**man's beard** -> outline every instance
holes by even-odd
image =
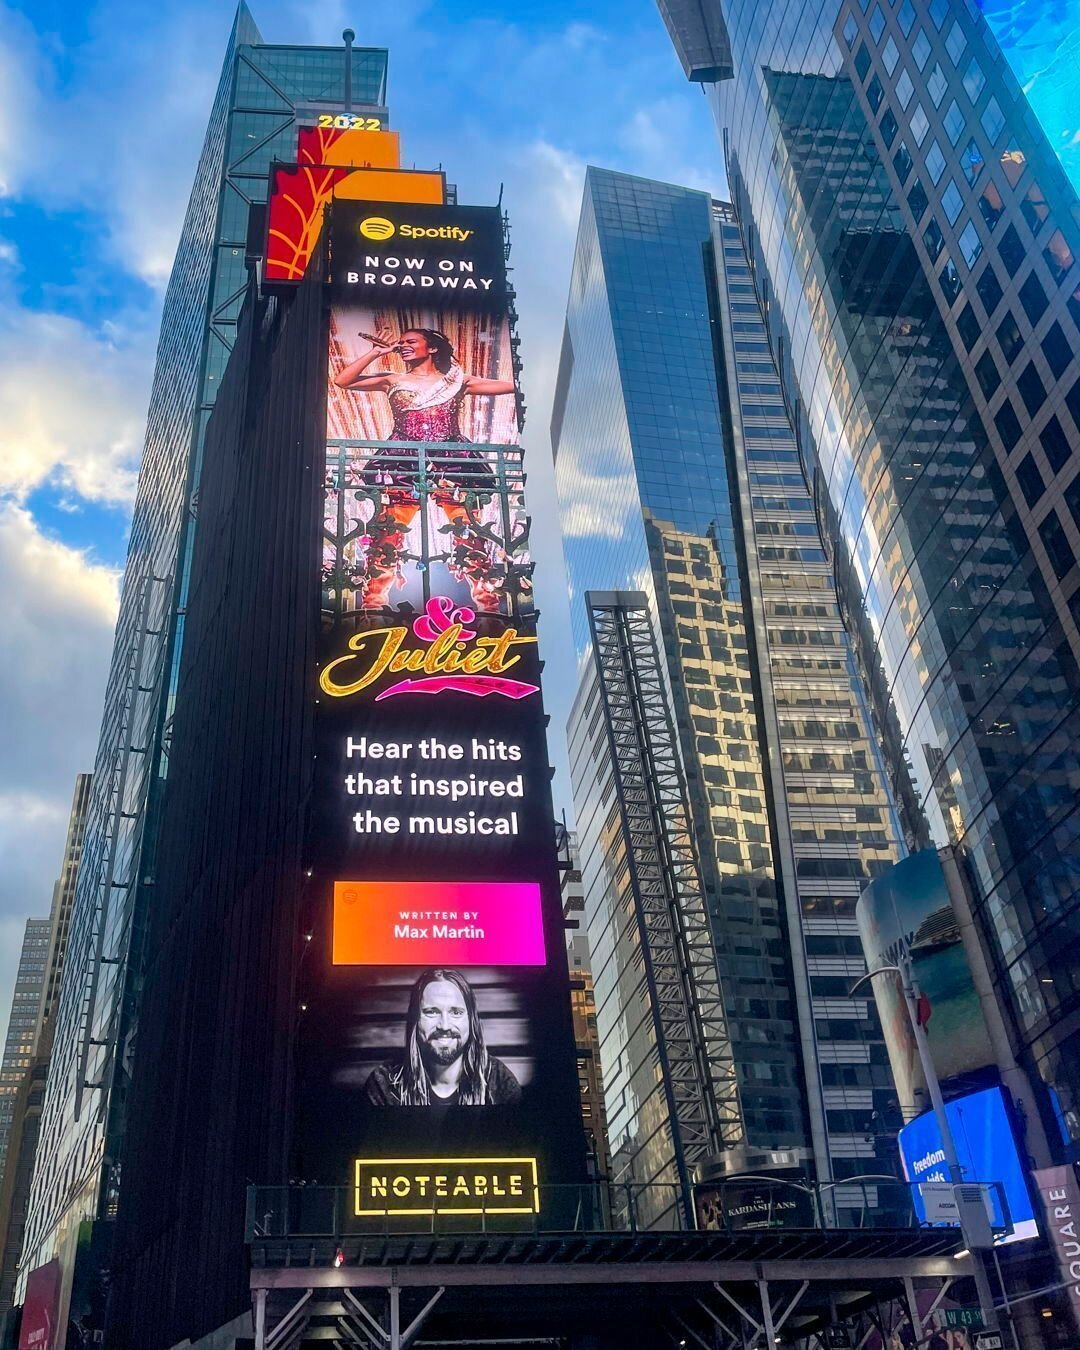
[[[438,1066],[445,1067],[455,1062],[463,1053],[465,1047],[461,1037],[455,1034],[445,1035],[431,1038],[423,1045],[425,1054],[431,1058]]]

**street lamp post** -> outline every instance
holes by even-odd
[[[906,957],[900,956],[898,965],[880,966],[861,977],[848,992],[852,998],[862,984],[881,974],[895,974],[899,976],[907,1010],[942,1143],[942,1147],[952,1183],[956,1186],[964,1181],[925,1029],[918,1015],[919,991],[915,983]],[[978,1300],[985,1328],[996,1329],[999,1325],[982,1249],[974,1245],[966,1220],[963,1205],[959,1207],[961,1234],[971,1257]]]

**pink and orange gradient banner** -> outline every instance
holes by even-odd
[[[534,882],[440,882],[339,880],[334,883],[333,964],[337,965],[392,966],[543,966],[546,961],[539,885]]]

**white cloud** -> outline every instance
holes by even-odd
[[[21,16],[0,7],[0,198],[8,196],[19,190],[33,163],[34,155],[35,127],[39,120],[40,95],[45,73],[39,58],[33,34],[27,22]]]
[[[0,490],[20,498],[49,481],[85,499],[108,504],[127,504],[133,497],[142,438],[150,358],[144,347],[116,340],[108,331],[95,331],[74,319],[12,308],[0,321],[0,403],[5,413],[0,428]]]
[[[0,1021],[8,1015],[6,992],[12,985],[24,918],[48,916],[52,886],[59,869],[76,773],[92,768],[117,605],[118,573],[90,562],[84,554],[42,536],[27,512],[9,503],[0,505],[0,593],[5,596],[4,623],[0,627],[0,703],[4,716],[4,785],[0,792],[0,992]]]

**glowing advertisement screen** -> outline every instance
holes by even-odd
[[[964,1181],[999,1185],[1004,1195],[1005,1209],[996,1191],[993,1198],[995,1228],[1012,1225],[1012,1232],[997,1239],[999,1245],[1024,1240],[1039,1235],[1035,1213],[1002,1090],[996,1087],[947,1102],[946,1111]],[[935,1116],[931,1111],[899,1130],[898,1141],[905,1178],[913,1184],[913,1203],[920,1220],[925,1222],[925,1209],[916,1183],[950,1180]]]
[[[978,0],[978,5],[1003,54],[1075,189],[1080,192],[1080,118],[1076,93],[1080,80],[1080,0]]]
[[[533,1213],[546,1185],[583,1180],[584,1155],[535,620],[501,220],[496,209],[336,201],[330,213],[331,281],[327,374],[327,449],[323,501],[321,638],[313,691],[317,760],[309,829],[308,941],[301,992],[300,1175],[356,1188],[358,1221],[373,1214]]]

